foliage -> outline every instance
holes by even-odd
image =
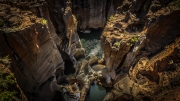
[[[111,21],[115,18],[114,17],[112,14],[109,19],[109,21]]]
[[[13,101],[13,99],[17,93],[16,91],[12,90],[13,85],[15,85],[17,83],[15,79],[14,74],[10,72],[10,71],[7,67],[8,64],[9,66],[10,62],[10,58],[9,60],[8,56],[7,56],[0,58],[0,101]],[[5,67],[7,68],[4,68]]]
[[[47,24],[47,20],[46,19],[42,19],[41,22],[42,25],[46,25]]]
[[[180,8],[180,0],[174,0],[173,2],[175,6],[175,7]]]
[[[132,43],[134,43],[138,42],[138,37],[132,37],[131,40]]]
[[[12,97],[13,99],[13,96],[18,92],[12,91],[3,91],[5,92],[1,92],[0,95],[0,101],[13,101]]]
[[[1,57],[0,60],[2,62],[5,64],[10,64],[10,61],[9,56],[3,56],[5,57]]]
[[[114,45],[118,48],[120,47],[121,41],[117,42],[116,41]]]

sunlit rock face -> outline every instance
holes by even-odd
[[[106,71],[103,71],[107,74],[114,80],[113,88],[111,92],[107,94],[103,101],[131,100],[134,99],[139,100],[162,100],[165,93],[165,91],[171,91],[172,87],[176,87],[179,83],[179,71],[180,67],[179,62],[179,46],[180,28],[179,30],[180,17],[179,19],[180,10],[173,6],[173,2],[165,1],[157,1],[159,0],[147,1],[142,0],[138,1],[123,1],[121,5],[117,8],[116,13],[107,23],[101,37],[101,41],[102,47],[104,51],[104,59],[106,67]],[[132,99],[128,96],[133,96]],[[161,7],[166,6],[163,8]]]
[[[2,14],[0,14],[2,23],[0,31],[0,51],[1,55],[8,55],[11,59],[12,64],[11,67],[20,86],[25,93],[25,94],[30,101],[35,101],[39,99],[46,99],[46,101],[52,101],[56,90],[58,90],[57,84],[55,78],[55,74],[57,69],[62,69],[63,71],[63,61],[56,45],[56,43],[54,40],[54,35],[51,33],[53,29],[50,30],[49,27],[50,27],[48,23],[51,23],[50,20],[46,21],[43,21],[46,19],[38,18],[33,14],[29,11],[23,11],[17,8],[4,4],[0,4],[1,8],[0,10]]]

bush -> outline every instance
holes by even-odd
[[[111,21],[115,18],[114,17],[112,14],[109,19],[109,21]]]
[[[121,41],[117,42],[114,44],[118,49],[120,47]]]
[[[174,0],[173,2],[176,8],[180,8],[180,0]]]
[[[132,43],[134,43],[138,42],[138,37],[132,37],[131,40]]]
[[[13,73],[11,73],[9,69],[6,67],[10,65],[10,58],[9,60],[8,56],[4,56],[6,57],[1,57],[0,60],[0,101],[13,101],[13,99],[17,93],[17,92],[13,90],[15,88],[13,88],[17,82],[16,81]]]
[[[0,60],[1,62],[7,65],[11,63],[10,62],[9,56],[3,56],[5,57],[1,57]]]
[[[41,23],[42,25],[46,25],[47,24],[47,20],[46,19],[42,19]]]

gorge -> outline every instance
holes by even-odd
[[[7,90],[3,89],[0,83],[0,101],[7,101],[7,99],[14,101],[93,101],[97,97],[102,97],[101,94],[105,94],[102,101],[165,101],[180,100],[180,40],[180,0],[0,0],[0,77],[13,73],[16,81],[14,85],[9,87],[8,90],[12,89],[18,92],[9,97],[4,97],[9,95],[3,93]],[[87,99],[92,90],[96,91],[97,95],[92,98]],[[100,86],[107,90],[98,94],[96,90]],[[95,90],[90,88],[94,86]],[[97,83],[93,85],[94,81]]]

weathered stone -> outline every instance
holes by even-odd
[[[27,97],[32,99],[28,99],[30,100],[38,100],[40,96],[41,97],[45,97],[46,95],[47,99],[45,100],[52,100],[54,96],[56,88],[49,88],[51,84],[55,87],[57,84],[53,83],[53,81],[48,81],[51,77],[55,76],[56,69],[60,68],[64,68],[58,65],[64,62],[63,61],[55,43],[53,37],[48,28],[48,25],[42,25],[42,21],[43,19],[38,18],[34,15],[33,14],[27,15],[20,10],[18,11],[20,12],[15,15],[19,17],[22,17],[23,22],[19,24],[17,24],[15,20],[16,17],[13,18],[13,22],[11,18],[7,19],[6,18],[6,22],[16,23],[15,24],[11,24],[15,27],[8,26],[0,29],[1,42],[0,43],[1,45],[0,52],[5,55],[9,55],[12,61],[12,69],[18,82],[18,83],[24,92]],[[49,91],[47,92],[41,87],[46,86]],[[12,9],[6,8],[7,11],[12,12],[13,12]],[[35,23],[31,21],[31,18],[35,19]],[[38,96],[36,97],[31,95],[33,94],[38,94]],[[47,93],[40,93],[44,90]],[[48,95],[49,92],[53,93],[51,94],[53,95]]]
[[[92,56],[88,62],[89,65],[92,66],[98,63],[98,58],[96,56]]]

